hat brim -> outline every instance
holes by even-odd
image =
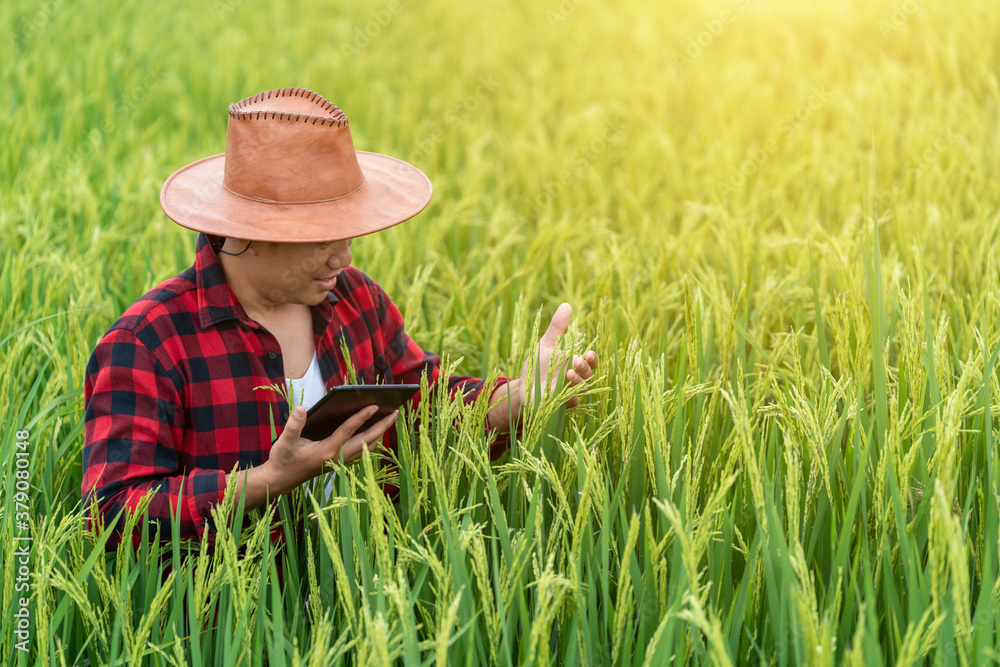
[[[160,201],[164,213],[173,221],[192,230],[225,237],[274,242],[316,242],[353,238],[385,229],[412,218],[426,207],[433,193],[431,182],[419,169],[397,158],[365,151],[355,151],[364,176],[363,186],[349,195],[335,200],[311,203],[269,203],[243,197],[228,190],[223,184],[225,154],[210,156],[187,165],[170,176],[161,188]]]

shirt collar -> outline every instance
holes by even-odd
[[[224,237],[211,236],[201,232],[198,236],[194,266],[195,271],[199,321],[202,328],[208,328],[221,322],[233,319],[240,320],[254,328],[260,327],[257,323],[250,319],[227,283],[222,265],[212,244]],[[339,296],[333,292],[329,292],[327,299],[312,308],[314,320],[318,317],[323,321],[329,322],[333,314],[333,304],[339,303]]]

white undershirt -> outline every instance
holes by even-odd
[[[298,379],[286,378],[286,389],[294,401],[293,407],[302,405],[307,411],[326,394],[325,386],[319,369],[317,356],[314,351],[311,362],[303,377]]]
[[[302,405],[307,411],[326,394],[325,384],[320,373],[317,356],[314,352],[311,362],[303,377],[298,379],[286,378],[286,389],[293,401],[293,407]],[[332,497],[334,490],[332,479],[326,487],[323,501],[326,502]]]

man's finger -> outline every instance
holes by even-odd
[[[377,406],[371,405],[348,418],[340,427],[338,427],[328,439],[335,438],[343,443],[350,439],[361,426],[373,415],[377,412]]]
[[[356,434],[344,443],[342,447],[342,451],[345,462],[359,458],[363,449],[368,448],[380,439],[384,434],[395,422],[398,417],[398,410],[380,420],[364,431]]]
[[[340,454],[343,458],[343,463],[351,463],[359,459],[366,444],[364,440],[352,440],[343,446]]]
[[[379,438],[394,424],[398,417],[399,412],[397,410],[377,422],[362,433],[355,436],[369,443],[373,443]]]
[[[566,303],[562,303],[555,312],[548,328],[542,338],[541,344],[553,349],[558,339],[567,329],[572,316],[572,308],[570,304]]]
[[[585,380],[591,378],[593,374],[593,368],[581,357],[577,357],[574,361],[574,370],[579,377]]]

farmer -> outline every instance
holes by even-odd
[[[406,334],[399,309],[373,280],[352,265],[351,239],[396,225],[418,214],[430,201],[432,185],[420,170],[398,159],[355,149],[344,112],[317,94],[301,88],[285,88],[256,95],[229,106],[226,152],[188,164],[168,178],[161,191],[161,206],[170,219],[199,233],[193,266],[154,288],[129,307],[98,343],[86,368],[82,494],[87,508],[95,498],[105,519],[111,520],[124,505],[133,509],[148,492],[156,490],[147,512],[169,536],[171,511],[179,512],[181,538],[215,538],[210,508],[221,501],[231,473],[237,469],[237,490],[245,489],[247,508],[260,506],[323,472],[326,461],[355,461],[372,442],[394,447],[395,412],[366,430],[358,430],[375,408],[364,408],[321,442],[300,437],[307,409],[333,387],[358,380],[346,375],[349,364],[365,383],[418,383],[425,374],[431,387],[441,391],[440,356],[424,350]],[[507,433],[517,424],[532,384],[526,365],[519,379],[499,378],[493,385],[465,375],[446,378],[446,390],[469,403],[488,390],[490,407],[484,427],[503,448]],[[572,318],[569,304],[560,305],[535,352],[546,387],[562,370],[549,371],[554,345]],[[574,385],[591,378],[599,359],[590,351],[574,358],[564,377]],[[290,412],[283,390],[293,385],[296,406]],[[271,422],[281,434],[272,445]]]

